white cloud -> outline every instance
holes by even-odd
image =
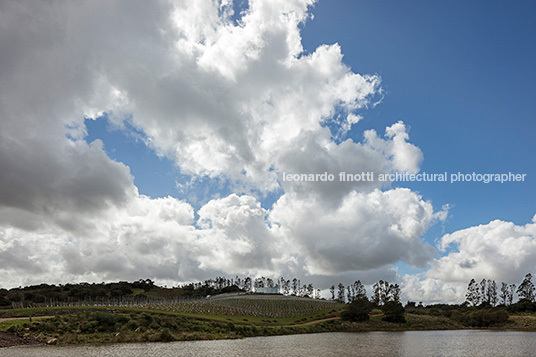
[[[536,223],[529,223],[523,226],[518,226],[511,222],[496,220],[487,224],[463,229],[443,236],[438,244],[440,248],[448,254],[434,261],[426,275],[447,282],[461,282],[466,284],[473,278],[479,280],[485,278],[508,282],[520,282],[526,273],[535,271],[536,265]]]
[[[417,302],[423,302],[427,304],[442,303],[459,304],[465,301],[465,295],[467,288],[467,284],[463,283],[459,283],[445,282],[439,279],[427,278],[421,275],[409,275],[407,274],[402,277],[401,281],[402,301],[407,300]]]
[[[369,130],[365,132],[366,143],[383,153],[392,160],[393,168],[398,171],[412,173],[417,173],[420,169],[420,165],[423,159],[423,155],[420,149],[406,140],[410,139],[405,125],[401,120],[386,129],[385,136],[391,140],[386,141],[378,138],[377,133],[373,130]]]
[[[382,192],[380,183],[280,183],[280,173],[363,172],[418,171],[423,153],[409,141],[407,128],[401,121],[387,128],[383,138],[368,130],[362,143],[351,140],[336,143],[325,123],[337,115],[345,119],[339,124],[344,131],[360,120],[359,110],[368,107],[380,92],[380,77],[354,73],[345,65],[339,44],[322,45],[310,53],[303,53],[299,27],[310,18],[310,0],[253,1],[236,24],[227,2],[193,0],[172,2],[43,3],[8,1],[0,5],[0,77],[0,272],[7,277],[1,284],[14,285],[43,282],[153,278],[163,281],[200,279],[213,274],[251,273],[316,274],[315,280],[325,282],[325,273],[345,279],[357,271],[367,280],[394,275],[391,265],[401,260],[415,266],[425,265],[434,250],[420,239],[436,217],[431,204],[406,188]],[[97,119],[104,111],[119,129],[126,119],[147,136],[147,144],[160,155],[167,155],[192,179],[207,177],[231,180],[236,192],[285,190],[272,210],[264,210],[254,197],[234,194],[207,202],[196,214],[190,204],[173,198],[150,198],[139,194],[128,167],[107,157],[100,141],[85,143],[85,118]]]
[[[400,188],[384,192],[377,190],[367,193],[350,192],[342,201],[341,205],[335,209],[327,209],[321,200],[308,199],[304,201],[291,194],[284,194],[275,205],[270,215],[271,221],[280,225],[279,234],[295,238],[295,249],[305,255],[307,271],[312,274],[332,274],[356,270],[366,271],[402,261],[418,267],[425,265],[435,252],[432,247],[424,243],[420,238],[434,220],[434,212],[431,204],[409,190]]]

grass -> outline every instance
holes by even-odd
[[[6,332],[11,326],[21,325],[29,322],[29,319],[21,319],[19,320],[1,321],[0,324],[0,331]]]
[[[3,326],[4,330],[21,336],[29,333],[45,341],[56,338],[59,344],[71,344],[121,342],[165,341],[184,340],[239,338],[245,337],[317,332],[336,331],[335,325],[327,322],[303,326],[287,326],[290,324],[303,323],[335,314],[339,310],[333,309],[291,318],[269,320],[261,317],[253,317],[214,315],[188,314],[148,309],[133,309],[119,308],[113,313],[104,309],[89,309],[73,308],[70,313],[58,315],[53,318],[29,321],[28,319],[5,321]],[[67,312],[64,308],[58,311]]]

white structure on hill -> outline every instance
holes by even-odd
[[[256,293],[271,294],[279,294],[279,288],[268,288],[266,287],[262,288],[259,287],[255,288],[255,290]]]

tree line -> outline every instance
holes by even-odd
[[[498,305],[507,306],[512,305],[514,300],[514,296],[517,292],[520,301],[534,302],[535,298],[535,287],[532,281],[532,274],[528,272],[516,290],[516,284],[508,284],[502,281],[500,288],[494,280],[484,279],[479,282],[473,279],[469,282],[466,295],[465,296],[466,300],[465,304],[469,306],[475,306],[488,305],[493,307]]]

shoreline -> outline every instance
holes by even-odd
[[[431,317],[427,315],[420,315],[406,314],[408,323],[391,323],[383,321],[378,317],[365,322],[346,322],[337,317],[333,317],[305,322],[301,324],[272,326],[261,326],[249,325],[235,326],[236,330],[231,333],[218,331],[221,326],[214,325],[214,321],[209,322],[212,331],[201,333],[185,333],[172,335],[169,339],[151,338],[162,331],[135,331],[129,334],[116,330],[91,336],[94,339],[83,339],[82,333],[67,333],[60,335],[53,333],[49,335],[36,334],[27,327],[18,333],[0,331],[0,349],[30,346],[87,346],[132,343],[162,342],[197,341],[239,339],[253,337],[263,337],[320,333],[334,333],[338,332],[349,333],[372,332],[451,331],[461,330],[486,331],[536,332],[536,324],[528,326],[520,324],[518,320],[536,320],[534,316],[515,315],[506,323],[500,326],[480,327],[469,327],[454,323],[448,319],[440,317]],[[39,323],[39,318],[34,317],[34,322]],[[14,321],[19,322],[25,318],[21,317]]]
[[[456,328],[454,329],[404,329],[386,329],[372,330],[346,331],[342,330],[338,331],[306,332],[278,335],[261,335],[232,338],[225,338],[185,340],[176,340],[164,342],[160,341],[132,341],[110,342],[95,342],[80,344],[68,344],[48,345],[47,343],[39,341],[29,341],[14,335],[0,331],[0,343],[3,336],[8,335],[13,338],[14,344],[8,345],[0,345],[0,352],[4,349],[35,347],[60,348],[67,347],[104,346],[130,344],[161,343],[184,342],[219,341],[227,340],[248,339],[264,337],[276,337],[298,335],[321,334],[329,334],[344,333],[355,334],[377,332],[393,332],[397,333],[408,332],[431,332],[435,331],[439,332],[456,331],[486,331],[505,332],[536,333],[536,329],[529,330],[505,328]],[[20,340],[19,343],[15,340]]]

